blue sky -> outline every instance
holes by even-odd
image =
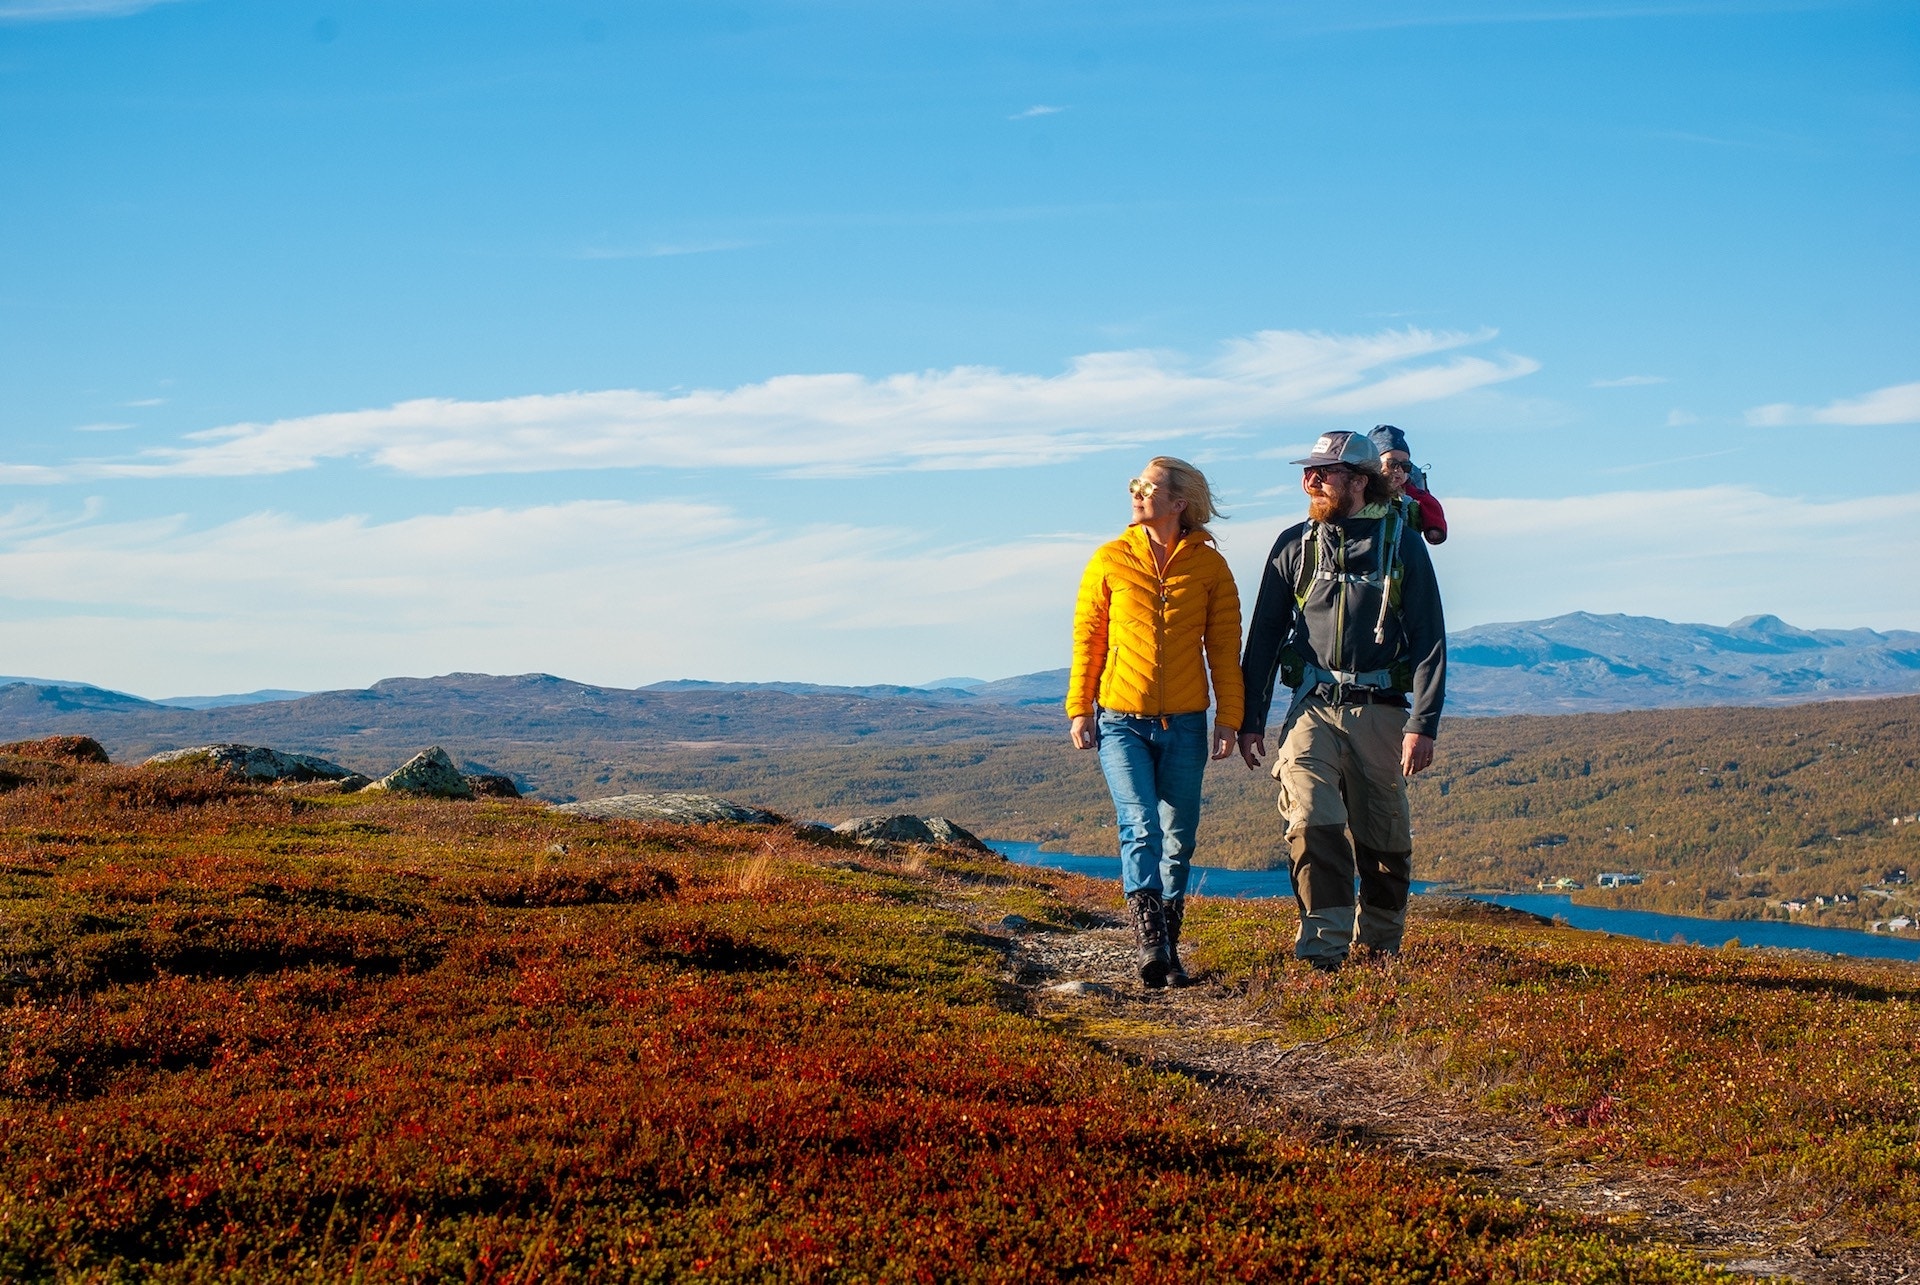
[[[1123,482],[1160,451],[1202,463],[1226,501],[1221,543],[1249,589],[1271,539],[1303,509],[1289,458],[1323,429],[1398,422],[1430,469],[1457,533],[1436,555],[1453,627],[1591,609],[1720,622],[1768,611],[1801,625],[1920,628],[1920,272],[1920,12],[1910,3],[1013,3],[321,4],[0,0],[0,671],[85,679],[148,694],[359,685],[392,674],[542,671],[622,686],[679,676],[860,682],[999,675],[1063,665],[1074,581],[1091,547],[1127,521]]]

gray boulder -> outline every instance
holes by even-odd
[[[465,776],[465,780],[476,795],[482,797],[518,799],[522,797],[516,785],[510,776],[497,773],[479,773]]]
[[[415,756],[393,772],[368,786],[367,790],[414,794],[453,799],[473,799],[475,790],[460,773],[442,748],[434,746]]]
[[[215,744],[158,753],[145,760],[145,765],[202,764],[214,767],[240,778],[253,781],[276,782],[349,781],[358,775],[343,767],[315,756],[282,752],[271,748],[232,744]]]
[[[560,805],[555,811],[597,819],[663,820],[685,823],[717,823],[780,824],[785,818],[771,812],[712,796],[680,793],[636,793]]]
[[[862,844],[914,843],[955,847],[983,853],[992,851],[982,841],[963,827],[943,817],[920,817],[903,815],[854,817],[834,827],[835,832],[852,838]]]

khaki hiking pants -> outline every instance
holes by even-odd
[[[1291,857],[1291,875],[1301,916],[1295,954],[1302,959],[1343,959],[1356,937],[1356,873],[1359,881],[1357,940],[1375,950],[1394,951],[1401,945],[1411,873],[1411,816],[1401,758],[1407,711],[1392,705],[1335,705],[1310,695],[1299,705],[1283,732],[1271,774],[1280,784],[1279,803]]]

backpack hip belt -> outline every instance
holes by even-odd
[[[1304,692],[1314,691],[1324,686],[1332,688],[1331,701],[1336,705],[1346,704],[1349,691],[1360,691],[1370,694],[1388,694],[1394,691],[1394,673],[1390,668],[1365,671],[1330,670],[1307,661],[1303,667],[1303,682],[1300,690]]]

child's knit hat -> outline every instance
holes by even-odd
[[[1391,451],[1411,453],[1404,434],[1397,426],[1384,424],[1375,426],[1368,435],[1381,455]]]

